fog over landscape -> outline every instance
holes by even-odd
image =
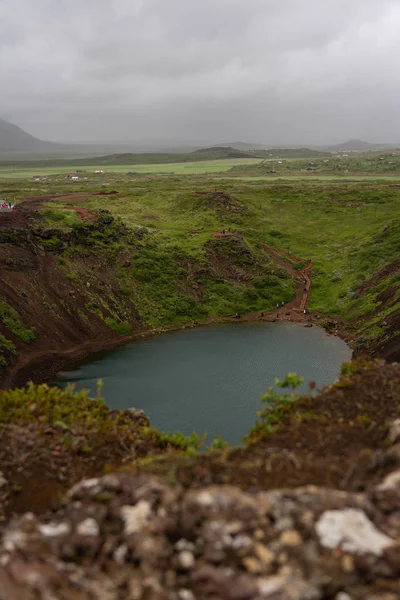
[[[60,142],[134,142],[148,140],[187,144],[212,144],[237,140],[269,144],[316,144],[337,143],[350,138],[360,138],[375,142],[398,142],[400,138],[398,107],[400,72],[396,63],[400,49],[400,2],[394,0],[250,0],[99,0],[0,0],[0,53],[1,77],[0,116],[42,139]]]

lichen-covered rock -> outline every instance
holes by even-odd
[[[382,522],[390,523],[393,514],[382,513],[373,502],[374,494],[355,494],[310,486],[292,490],[248,493],[230,486],[217,486],[187,491],[180,487],[172,488],[152,477],[122,473],[80,482],[71,489],[62,508],[43,519],[28,514],[12,521],[5,529],[0,548],[0,597],[4,600],[125,600],[146,598],[172,600],[214,599],[243,600],[270,598],[274,600],[318,600],[328,598],[339,600],[400,596],[400,554],[398,542],[379,527]]]
[[[395,545],[395,541],[378,531],[367,517],[363,511],[347,508],[347,509],[335,511],[328,511],[323,514],[316,525],[317,532],[322,546],[326,548],[340,548],[347,552],[359,554],[373,554],[380,557],[385,549]]]

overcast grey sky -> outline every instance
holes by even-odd
[[[270,144],[339,142],[353,137],[377,141],[400,141],[400,0],[0,0],[0,116],[12,121],[38,137],[56,141],[131,141],[149,139],[210,143],[243,140]]]

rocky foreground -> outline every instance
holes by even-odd
[[[64,506],[51,516],[38,518],[29,512],[11,523],[5,530],[0,549],[0,593],[3,600],[142,599],[190,600],[197,598],[244,600],[255,598],[306,600],[363,598],[389,600],[400,597],[400,471],[395,471],[379,484],[361,495],[309,486],[293,490],[246,493],[230,486],[213,486],[186,492],[180,487],[174,489],[149,476],[110,475],[81,482],[70,490]]]
[[[400,419],[399,365],[375,365],[348,368],[339,382],[312,400],[300,400],[273,430],[239,450],[225,450],[200,456],[186,456],[175,449],[154,458],[128,463],[107,474],[94,477],[76,482],[54,509],[23,513],[4,522],[0,547],[0,600],[181,600],[208,599],[246,600],[267,598],[273,600],[394,600],[400,597]],[[328,478],[334,485],[322,484],[324,460]],[[0,487],[3,492],[10,483],[5,472]],[[340,448],[338,427],[343,427],[343,442]],[[308,430],[309,435],[301,446],[300,435]],[[115,417],[102,413],[102,422]],[[314,457],[316,472],[308,469]],[[323,457],[324,438],[329,452]]]

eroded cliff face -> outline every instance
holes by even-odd
[[[194,454],[191,448],[152,430],[144,414],[110,411],[103,405],[42,388],[0,393],[1,414],[0,462],[3,473],[0,484],[4,523],[0,548],[0,596],[6,600],[166,598],[171,599],[214,598],[244,600],[253,598],[292,599],[372,599],[391,600],[400,597],[400,365],[360,361],[346,365],[339,381],[314,397],[306,396],[282,410],[273,427],[257,428],[246,446]],[[29,470],[40,455],[45,469]],[[47,490],[38,504],[39,489]],[[26,394],[31,394],[32,404],[26,404]]]
[[[183,248],[165,239],[161,233],[140,227],[129,228],[103,208],[93,213],[79,206],[54,204],[55,208],[46,208],[49,199],[78,202],[76,193],[71,198],[62,196],[24,198],[16,210],[0,219],[0,384],[3,388],[23,384],[32,378],[35,382],[49,381],[58,370],[99,350],[104,350],[134,336],[205,319],[210,315],[234,313],[240,305],[243,309],[265,305],[276,294],[286,300],[291,298],[294,283],[284,270],[275,271],[269,257],[260,247],[256,253],[238,233],[229,238],[206,243],[198,256],[194,257]]]
[[[117,343],[120,337],[119,324],[128,323],[127,333],[141,328],[141,320],[133,303],[123,292],[117,277],[115,265],[109,259],[105,248],[93,249],[96,239],[104,240],[105,246],[124,236],[126,232],[123,226],[115,224],[113,218],[104,211],[91,222],[82,223],[81,229],[70,231],[43,227],[41,219],[32,210],[0,228],[0,335],[0,380],[4,386],[24,384],[29,378],[47,380],[63,363],[60,355],[88,343],[87,354],[108,344]],[[19,368],[8,378],[15,364]],[[24,370],[24,365],[28,360],[29,366]]]

